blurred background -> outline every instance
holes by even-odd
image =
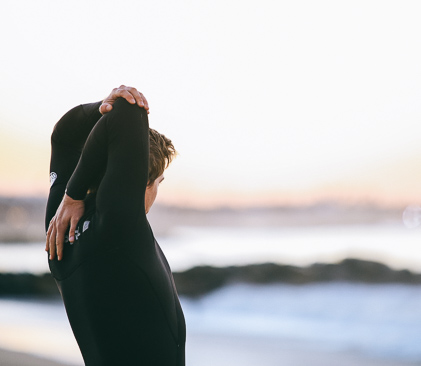
[[[165,174],[166,178],[148,218],[173,270],[188,325],[187,366],[309,365],[421,365],[421,230],[414,228],[419,222],[417,205],[421,204],[421,103],[420,3],[416,1],[220,1],[80,1],[16,1],[3,4],[0,14],[1,51],[0,86],[0,343],[0,360],[10,365],[36,364],[27,354],[74,366],[83,364],[48,266],[44,246],[44,209],[49,187],[50,135],[55,124],[66,111],[77,105],[101,100],[121,84],[134,86],[144,93],[150,105],[149,125],[171,138],[180,154]],[[406,213],[406,227],[401,216],[408,205],[416,207]]]

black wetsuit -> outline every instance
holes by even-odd
[[[66,241],[62,261],[50,260],[49,265],[61,293],[71,326],[87,366],[171,366],[185,365],[185,321],[168,263],[155,239],[145,214],[145,191],[148,179],[149,141],[149,131],[147,114],[145,110],[120,98],[115,103],[111,112],[102,117],[98,110],[100,103],[86,104],[73,109],[63,116],[55,126],[52,135],[52,152],[50,170],[51,186],[46,213],[45,229],[57,210],[67,185],[67,194],[74,199],[85,199],[85,213],[78,223],[75,244]],[[103,175],[97,194],[85,194],[97,177]]]

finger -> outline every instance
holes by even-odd
[[[72,220],[69,232],[69,242],[73,244],[75,240],[75,234],[76,226],[78,221]]]
[[[109,101],[115,100],[117,98],[116,95],[119,91],[119,88],[114,88],[114,90],[113,88],[111,92],[104,100],[103,98],[103,103]]]
[[[111,111],[113,107],[112,106],[112,105],[106,102],[102,103],[99,110],[102,115]]]
[[[56,236],[56,248],[58,260],[61,260],[63,255],[63,248],[64,242],[65,232],[68,226],[66,225],[60,225],[58,228]]]
[[[119,92],[119,96],[122,97],[128,101],[129,103],[134,104],[136,103],[136,99],[135,98],[128,90],[124,89]]]
[[[57,259],[60,261],[62,259],[63,255],[63,252],[64,240],[60,238],[62,237],[59,234],[56,238],[56,245]]]
[[[148,107],[146,102],[145,104],[145,100],[142,96],[142,94],[136,91],[135,96],[137,104],[139,107],[144,108],[147,110],[148,110]]]
[[[53,226],[51,221],[50,223],[47,231],[46,238],[46,242],[45,251],[48,251],[49,249],[49,242],[51,233]]]
[[[140,94],[142,98],[144,103],[144,107],[149,114],[149,107],[148,103],[146,99],[142,93],[138,93]]]
[[[49,247],[49,239],[50,235],[47,233],[45,248],[45,252],[46,250],[48,253]]]
[[[47,236],[47,243],[46,247],[48,252],[50,252],[50,250],[52,239],[55,234],[54,235],[55,222],[52,222],[49,227],[48,233]]]
[[[144,98],[142,98],[142,94],[135,88],[131,87],[127,87],[126,90],[130,92],[135,99],[137,105],[142,108],[146,108],[144,100]]]
[[[50,255],[49,259],[51,260],[55,258],[56,252],[56,231],[54,226],[50,236],[49,245],[49,251]]]

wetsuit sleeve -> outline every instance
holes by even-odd
[[[94,178],[96,167],[105,161],[105,172],[98,189],[96,200],[96,211],[100,224],[108,231],[114,227],[113,231],[126,230],[135,226],[139,219],[146,218],[144,203],[145,192],[148,180],[149,138],[149,129],[147,113],[144,109],[129,103],[124,98],[118,98],[114,104],[112,111],[103,116],[93,129],[87,140],[77,167],[67,185],[67,194],[74,199],[82,199]]]
[[[81,105],[72,109],[63,116],[55,125],[51,137],[51,145],[52,151],[50,165],[50,191],[46,208],[45,225],[46,231],[52,217],[54,216],[64,194],[66,185],[74,170],[78,162],[84,145],[89,134],[101,116],[99,109],[101,102]]]

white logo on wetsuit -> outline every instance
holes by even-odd
[[[51,172],[50,175],[50,188],[53,185],[57,177],[57,174],[55,172]]]
[[[79,228],[76,228],[75,233],[75,240],[78,240],[80,235],[82,234],[79,232]]]
[[[83,224],[83,226],[82,233],[86,231],[89,227],[90,221],[85,221]]]

